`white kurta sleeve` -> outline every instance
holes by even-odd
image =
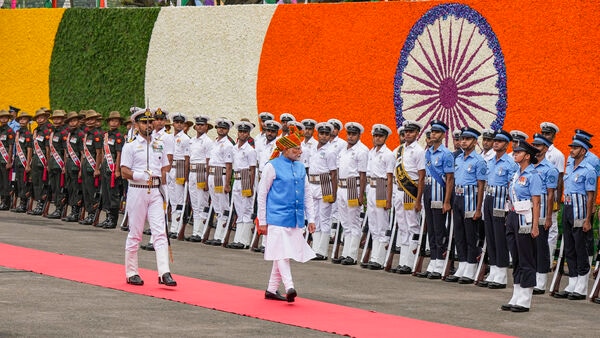
[[[268,162],[263,169],[262,173],[258,187],[257,196],[258,217],[259,225],[267,225],[266,220],[266,202],[268,193],[276,176],[275,170],[273,166]]]

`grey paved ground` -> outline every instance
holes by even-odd
[[[236,315],[144,296],[88,285],[0,267],[0,337],[24,336],[65,337],[122,337],[153,336],[172,337],[223,336],[326,336],[326,333]],[[381,271],[369,271],[358,268],[334,265],[329,262],[311,262],[292,266],[295,283],[301,297],[419,319],[525,337],[570,336],[598,336],[598,318],[600,306],[586,301],[556,300],[547,295],[535,296],[531,313],[519,314],[500,311],[499,306],[510,298],[513,289],[489,290],[470,285],[459,285],[392,274]],[[117,263],[123,263],[125,232],[118,230],[103,230],[77,224],[48,220],[38,217],[0,211],[0,242],[31,248]],[[207,246],[203,244],[174,241],[173,246],[175,261],[170,268],[176,274],[262,290],[266,287],[270,266],[260,254]],[[140,251],[140,267],[155,269],[154,253]],[[402,336],[402,328],[398,327],[395,335]]]

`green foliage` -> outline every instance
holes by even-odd
[[[142,9],[70,9],[65,12],[57,33],[50,66],[50,101],[52,109],[63,109],[67,111],[78,111],[82,109],[93,109],[105,116],[111,111],[119,111],[123,117],[129,116],[129,108],[133,105],[144,106],[144,92],[145,70],[149,44],[154,24],[159,12],[159,8],[146,8]]]

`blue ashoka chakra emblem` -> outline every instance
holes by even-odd
[[[466,126],[481,129],[486,128],[499,129],[503,126],[506,109],[506,72],[503,55],[496,37],[487,21],[477,12],[467,6],[459,4],[442,4],[428,11],[412,28],[402,50],[394,81],[394,102],[396,113],[396,122],[398,126],[406,119],[415,120],[427,125],[434,119],[442,120],[453,130]]]

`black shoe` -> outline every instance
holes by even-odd
[[[488,284],[488,288],[491,289],[504,289],[506,288],[506,284],[504,284],[493,282],[489,282]]]
[[[428,278],[430,276],[431,272],[427,271],[423,272],[419,272],[414,275],[415,277],[422,278]]]
[[[169,234],[169,238],[173,239],[177,239],[178,235],[178,234],[174,232],[170,232]]]
[[[399,274],[412,274],[412,269],[410,267],[406,266],[401,266],[396,269],[396,273]]]
[[[337,258],[332,258],[331,260],[333,264],[341,264],[342,262],[345,258],[346,257],[340,256]]]
[[[533,291],[533,295],[540,295],[545,293],[545,290],[536,288],[534,288]]]
[[[191,236],[186,238],[186,241],[195,242],[201,242],[202,240],[203,239],[199,236],[197,235],[193,235]]]
[[[442,277],[441,273],[437,272],[431,272],[427,278],[427,279],[436,280],[441,279]]]
[[[148,228],[144,230],[143,233],[145,235],[151,235],[151,230],[152,229]]]
[[[149,242],[149,243],[145,245],[141,245],[140,248],[147,251],[155,251],[154,246],[153,248],[153,243]]]
[[[0,211],[6,211],[10,209],[8,205],[4,203],[3,203],[1,204],[0,205]]]
[[[85,225],[89,225],[93,224],[94,213],[90,213],[86,218],[80,221],[79,220],[79,224]]]
[[[177,282],[174,280],[173,279],[169,271],[168,273],[165,273],[161,276],[158,277],[158,282],[159,284],[163,284],[167,286],[177,286]]]
[[[133,275],[135,276],[128,277],[126,280],[127,284],[135,285],[139,286],[144,285],[144,282],[139,275]]]
[[[554,298],[565,299],[569,297],[570,293],[570,292],[565,291],[561,291],[553,294],[552,295]]]
[[[376,262],[370,262],[368,268],[371,270],[382,270],[383,268],[384,267],[380,264]]]
[[[111,223],[103,226],[102,228],[105,229],[113,229],[117,227],[117,224],[115,219],[113,218]]]
[[[103,228],[108,225],[112,224],[112,221],[110,217],[111,216],[107,216],[105,220],[95,225],[95,227]]]
[[[211,240],[213,239],[209,240],[207,240],[203,243],[207,245],[212,245],[215,240]]]
[[[591,302],[597,303],[595,304],[600,304],[600,298],[595,298],[591,300],[593,301]]]
[[[478,281],[476,284],[477,286],[482,287],[488,287],[488,286],[490,282],[485,280],[481,280],[483,281]]]
[[[575,292],[568,294],[568,299],[571,300],[584,300],[586,299],[586,295],[583,295],[576,292]]]
[[[27,210],[26,205],[20,204],[22,205],[20,205],[16,208],[10,211],[12,211],[16,213],[25,213]]]
[[[370,263],[370,262],[365,263],[361,262],[360,265],[361,268],[368,268]]]
[[[461,277],[460,279],[459,277],[458,284],[473,284],[474,282],[474,280],[470,278],[466,277]]]
[[[50,214],[46,217],[49,219],[60,219],[62,215],[62,208],[56,208],[53,213]]]
[[[265,291],[265,299],[282,301],[286,301],[287,299],[287,298],[283,296],[277,291],[274,293],[267,291]]]
[[[459,277],[458,277],[454,275],[449,275],[451,276],[447,276],[444,281],[447,282],[453,282],[451,283],[457,282],[459,281]]]
[[[226,245],[227,248],[234,249],[244,249],[245,247],[245,245],[241,243],[230,243]]]
[[[356,265],[357,263],[358,262],[350,257],[346,257],[341,263],[341,265]]]
[[[530,309],[522,306],[517,305],[513,305],[511,308],[511,311],[514,312],[528,312],[529,310]]]
[[[129,231],[129,227],[127,226],[122,226],[119,228],[123,231]]]
[[[215,240],[213,240],[211,244],[211,245],[216,246],[221,246],[222,244],[221,240],[217,239]]]
[[[79,208],[74,206],[72,209],[70,214],[62,219],[62,221],[69,222],[78,222],[80,216],[80,212]]]
[[[264,246],[259,246],[261,247],[252,248],[252,251],[255,252],[260,253],[264,253]]]
[[[322,255],[318,253],[316,253],[316,257],[315,257],[310,260],[321,261],[327,260],[327,257]]]
[[[286,297],[287,302],[292,303],[290,302],[294,302],[297,295],[297,293],[295,289],[293,288],[289,288],[291,289],[287,290]]]
[[[501,310],[504,311],[511,311],[513,306],[513,305],[508,304],[505,304],[501,305]]]

